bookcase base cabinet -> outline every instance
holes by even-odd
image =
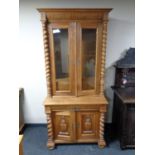
[[[63,105],[59,105],[45,106],[46,116],[47,114],[48,140],[47,145],[49,149],[53,149],[55,146],[55,144],[64,143],[98,143],[99,148],[104,148],[106,144],[105,145],[104,134],[104,115],[106,111],[106,105],[100,105],[96,104],[90,105],[89,104],[85,105],[77,105],[73,104],[75,105],[68,105],[64,107]]]

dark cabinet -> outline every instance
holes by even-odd
[[[113,116],[113,128],[114,138],[116,138],[120,140],[120,145],[122,149],[129,148],[134,148],[135,146],[135,50],[134,48],[130,48],[127,52],[124,58],[123,58],[118,61],[117,62],[115,66],[116,67],[115,78],[115,85],[112,87],[114,91],[114,97]]]
[[[116,137],[119,138],[120,142],[120,146],[122,149],[129,148],[134,148],[135,144],[135,103],[133,102],[123,102],[118,94],[117,90],[115,90],[115,94],[114,101],[115,101],[114,108],[113,118],[114,132]],[[122,91],[124,91],[123,89]]]

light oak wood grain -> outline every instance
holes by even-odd
[[[47,92],[47,96],[44,101],[45,112],[47,116],[48,139],[47,146],[48,148],[52,149],[55,147],[55,143],[89,143],[96,142],[100,148],[104,148],[106,144],[104,138],[104,120],[108,102],[104,94],[104,86],[105,64],[106,46],[107,34],[108,14],[113,9],[109,8],[88,9],[86,8],[80,9],[76,8],[68,9],[58,8],[54,9],[48,8],[38,9],[41,14],[41,19],[43,27],[43,32],[46,70]],[[69,73],[67,78],[56,79],[56,62],[59,61],[55,59],[54,41],[52,28],[61,29],[68,29],[68,47]],[[90,42],[89,46],[82,38],[82,29],[96,29],[95,56],[95,73],[94,77],[84,78],[82,74],[84,67],[84,60],[86,60],[86,55],[83,55],[83,49],[86,51],[90,49],[94,48],[91,42],[93,43],[93,39],[90,38]],[[82,85],[84,82],[88,82],[84,86]],[[91,87],[92,83],[95,87]]]
[[[19,135],[19,155],[23,155],[23,135]]]

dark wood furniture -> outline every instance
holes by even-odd
[[[104,135],[104,118],[108,103],[104,95],[104,70],[105,62],[106,44],[107,32],[108,14],[112,9],[37,9],[41,14],[41,20],[43,28],[43,34],[46,70],[47,90],[48,94],[44,102],[45,110],[47,116],[48,138],[47,146],[51,149],[53,149],[56,143],[92,143],[96,142],[100,148],[104,148],[105,144]]]
[[[21,133],[23,129],[25,124],[24,121],[23,107],[23,101],[24,89],[23,88],[19,88],[19,133]]]
[[[134,148],[135,146],[135,77],[134,58],[134,49],[132,48],[127,51],[127,52],[126,56],[124,58],[117,62],[116,66],[115,82],[115,86],[113,86],[114,94],[114,98],[113,117],[113,125],[114,129],[113,130],[115,137],[115,138],[119,138],[120,142],[120,145],[122,149],[129,148]]]
[[[115,94],[114,101],[115,105],[114,106],[114,120],[113,118],[115,125],[115,132],[117,136],[118,136],[120,141],[120,145],[122,149],[129,148],[134,148],[135,144],[135,103],[134,88],[119,88],[121,89],[116,89],[114,90]]]

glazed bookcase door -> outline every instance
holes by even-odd
[[[81,23],[77,24],[77,47],[79,47],[77,50],[77,60],[78,80],[78,94],[79,96],[82,95],[99,94],[100,80],[100,70],[101,52],[102,48],[101,47],[102,43],[102,39],[100,34],[102,33],[102,27],[100,23],[91,23],[87,22],[89,23]]]
[[[74,60],[75,58],[75,49],[74,51],[75,43],[75,37],[74,33],[75,33],[74,23],[51,23],[53,24],[49,24],[49,39],[50,45],[51,59],[50,57],[52,67],[51,68],[52,79],[53,95],[74,95],[75,93],[75,68]]]
[[[53,117],[54,129],[54,136],[56,141],[58,142],[63,140],[64,141],[72,141],[76,138],[73,137],[75,136],[74,131],[74,124],[73,124],[75,121],[75,116],[74,118],[75,113],[74,112],[66,111],[57,111],[53,113]]]
[[[98,135],[99,129],[98,130],[99,122],[99,113],[97,112],[77,112],[77,140],[80,141],[87,139],[87,140],[89,139],[90,141],[94,141],[98,139]]]

